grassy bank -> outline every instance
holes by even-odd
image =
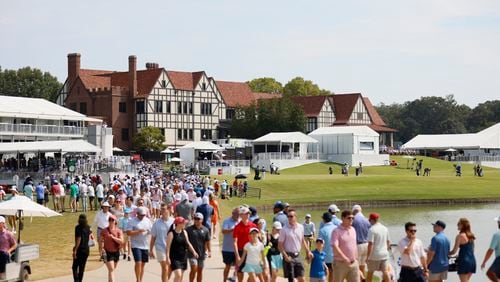
[[[406,168],[407,160],[400,157],[393,157],[399,163],[399,167],[382,166],[374,167],[365,167],[362,175],[356,177],[352,168],[349,176],[340,175],[340,166],[327,163],[317,163],[281,171],[281,175],[272,175],[266,174],[265,180],[253,181],[253,175],[248,179],[250,187],[258,187],[262,189],[262,199],[250,198],[234,198],[229,201],[223,201],[224,214],[228,214],[230,208],[244,203],[257,206],[272,205],[275,201],[280,200],[293,204],[333,202],[340,200],[393,200],[446,199],[489,198],[500,198],[500,169],[483,168],[485,177],[474,177],[473,172],[473,165],[462,164],[462,177],[456,177],[453,163],[431,158],[423,158],[423,168],[431,168],[431,177],[416,176],[415,171]],[[333,175],[328,175],[328,169],[331,165],[334,171]]]

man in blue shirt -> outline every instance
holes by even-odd
[[[490,281],[497,281],[500,277],[500,230],[494,234],[489,247],[482,262],[481,267],[484,270],[486,263],[494,252],[495,254],[495,259],[493,263],[487,271],[487,275]],[[500,228],[500,215],[494,219],[497,223],[499,230]]]
[[[286,226],[288,224],[288,220],[287,215],[283,212],[284,208],[283,202],[279,201],[275,203],[273,212],[274,210],[273,222],[279,221],[282,225],[282,226]]]
[[[325,282],[326,280],[326,276],[328,271],[326,266],[325,263],[325,252],[323,252],[324,244],[325,243],[323,239],[319,238],[317,239],[316,240],[316,248],[312,253],[313,255],[311,263],[310,272],[310,281],[313,282]]]
[[[431,240],[431,244],[428,250],[427,255],[427,259],[429,271],[429,282],[441,282],[447,279],[448,270],[449,262],[448,255],[450,251],[450,242],[444,233],[444,229],[446,228],[446,224],[442,220],[437,220],[433,225],[433,230],[436,234]]]
[[[234,244],[233,233],[234,227],[238,224],[239,220],[239,209],[235,208],[232,212],[232,216],[224,220],[222,226],[223,240],[222,247],[222,251],[223,261],[225,265],[224,272],[223,271],[224,277],[224,281],[227,281],[229,272],[232,265],[234,265],[236,260],[234,252]]]
[[[168,281],[168,265],[166,259],[166,239],[174,220],[170,215],[170,210],[166,203],[162,203],[160,208],[161,216],[152,226],[151,232],[151,236],[149,253],[152,258],[156,257],[161,267],[161,272],[162,282]],[[156,256],[154,251],[156,248]]]
[[[37,201],[38,204],[43,205],[44,203],[44,197],[45,189],[46,189],[44,185],[43,186],[43,182],[38,182],[40,183],[36,186],[35,190]]]
[[[353,219],[352,225],[356,232],[356,240],[358,252],[359,269],[362,274],[362,278],[364,279],[365,271],[365,267],[367,259],[368,249],[368,232],[371,225],[366,217],[362,214],[362,210],[361,206],[356,204],[352,208],[352,212],[354,216],[354,221]]]
[[[318,234],[318,238],[323,238],[324,242],[327,247],[324,249],[325,257],[325,263],[328,269],[328,281],[332,282],[333,280],[332,270],[333,256],[333,251],[330,244],[332,232],[338,227],[332,223],[332,216],[330,212],[325,212],[322,217],[323,221],[323,225],[320,229]]]

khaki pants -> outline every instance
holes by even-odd
[[[347,282],[360,282],[359,265],[357,259],[355,262],[351,264],[344,262],[340,262],[334,261],[333,266],[333,271],[334,281],[344,281],[345,278]]]

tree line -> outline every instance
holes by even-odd
[[[54,102],[56,101],[58,93],[62,87],[62,83],[59,82],[55,76],[53,76],[48,72],[42,72],[40,69],[28,67],[24,67],[17,70],[2,70],[0,65],[0,95],[11,96],[37,98],[42,98]]]
[[[444,97],[433,96],[423,97],[412,101],[408,101],[401,104],[395,103],[388,105],[382,103],[375,108],[389,127],[399,130],[395,135],[395,140],[400,141],[404,143],[419,134],[449,134],[474,133],[500,122],[500,100],[493,100],[482,103],[473,108],[463,104],[459,104],[452,94]]]

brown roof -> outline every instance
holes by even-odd
[[[255,101],[255,97],[250,88],[248,84],[244,82],[215,81],[217,87],[223,98],[225,102],[226,106],[232,108],[240,106],[247,106],[251,104],[251,103]]]
[[[372,124],[370,125],[366,125],[375,131],[380,133],[381,132],[397,132],[398,130],[390,128],[385,126]]]
[[[80,77],[82,81],[87,89],[102,88],[107,88],[109,89],[113,86],[128,87],[128,72],[117,72],[93,70],[80,70]],[[154,69],[142,70],[137,71],[137,88],[139,96],[145,96],[149,95],[160,76],[163,69],[161,68]]]
[[[169,78],[175,89],[184,90],[189,90],[193,91],[196,87],[204,73],[203,71],[197,72],[191,72],[171,71],[167,71],[167,74]]]
[[[336,94],[332,96],[334,106],[336,111],[335,113],[336,119],[334,124],[347,124],[355,106],[358,100],[361,95],[360,93],[351,93],[349,94]]]
[[[367,110],[371,118],[373,124],[383,126],[387,125],[386,124],[383,120],[378,113],[378,112],[367,97],[363,97],[363,100]]]
[[[327,96],[292,96],[291,100],[302,107],[305,115],[307,116],[305,117],[316,117],[319,115],[324,104],[327,99]]]

